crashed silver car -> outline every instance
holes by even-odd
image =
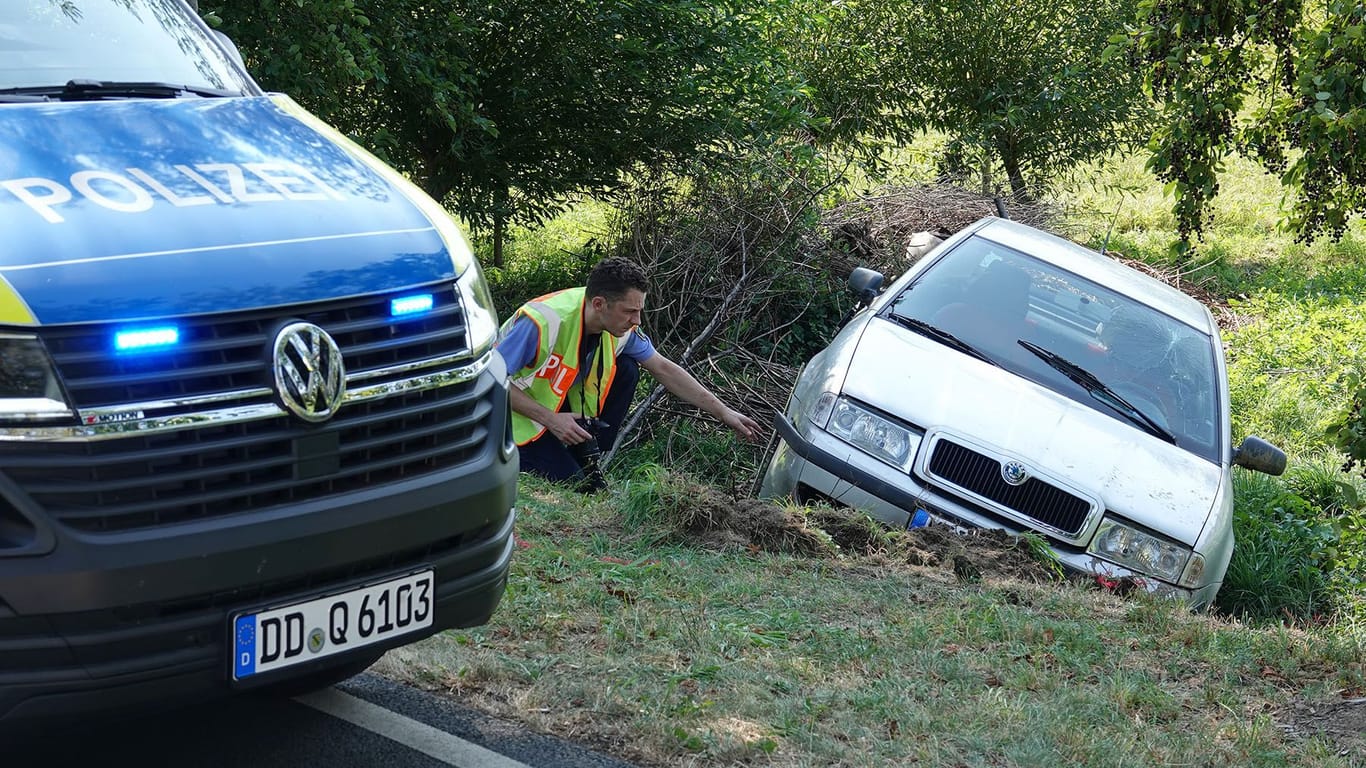
[[[1231,471],[1234,465],[1278,475],[1285,467],[1285,453],[1254,436],[1233,447],[1225,363],[1217,326],[1209,310],[1190,296],[1101,254],[1017,222],[988,216],[934,248],[884,291],[881,274],[860,268],[850,279],[864,306],[801,371],[784,414],[776,416],[778,442],[762,481],[760,496],[826,501],[863,510],[892,527],[934,524],[1035,532],[1046,538],[1066,569],[1175,596],[1200,609],[1213,603],[1233,551]]]

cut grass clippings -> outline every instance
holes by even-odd
[[[519,545],[504,601],[487,626],[446,633],[388,654],[376,671],[454,697],[469,705],[643,765],[922,766],[1366,766],[1366,702],[1362,647],[1341,635],[1282,627],[1260,629],[1188,611],[1176,604],[1139,595],[1121,596],[1053,579],[1048,565],[1031,558],[1028,542],[889,532],[833,510],[799,510],[725,498],[695,482],[657,472],[591,501],[535,480],[522,480],[517,532]],[[957,561],[981,552],[974,574]],[[771,522],[786,514],[786,533]]]

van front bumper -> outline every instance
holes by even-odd
[[[518,461],[501,455],[494,440],[476,462],[406,482],[247,516],[184,526],[176,533],[129,542],[129,538],[63,535],[52,554],[42,557],[0,558],[0,724],[5,732],[23,724],[213,698],[232,692],[229,621],[234,614],[260,610],[431,567],[435,577],[434,623],[430,628],[263,676],[247,685],[270,683],[346,664],[448,628],[482,624],[492,615],[504,592],[512,553]]]
[[[872,457],[816,428],[805,437],[784,414],[775,415],[775,428],[780,439],[762,481],[760,496],[765,498],[788,497],[803,502],[821,499],[864,512],[892,528],[908,529],[920,513],[919,519],[966,529],[993,528],[1016,534],[1029,530],[1008,519],[992,515],[979,507],[968,505]],[[1061,565],[1071,574],[1100,582],[1128,580],[1154,594],[1171,597],[1199,609],[1210,605],[1221,584],[1217,582],[1194,590],[1166,583],[1099,558],[1082,549],[1052,545]]]

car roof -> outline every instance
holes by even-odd
[[[1163,282],[1130,267],[1117,260],[1055,235],[1020,223],[995,217],[986,217],[970,227],[972,234],[1033,256],[1122,293],[1203,331],[1214,333],[1215,326],[1209,309],[1189,295]]]

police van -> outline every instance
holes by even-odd
[[[485,281],[464,236],[444,210],[399,174],[282,95],[262,92],[233,48],[181,0],[29,0],[0,8],[0,350],[0,725],[5,726],[261,688],[300,690],[353,675],[390,649],[441,630],[486,622],[503,596],[512,548],[517,458],[509,427],[505,369],[492,350],[498,323]]]

